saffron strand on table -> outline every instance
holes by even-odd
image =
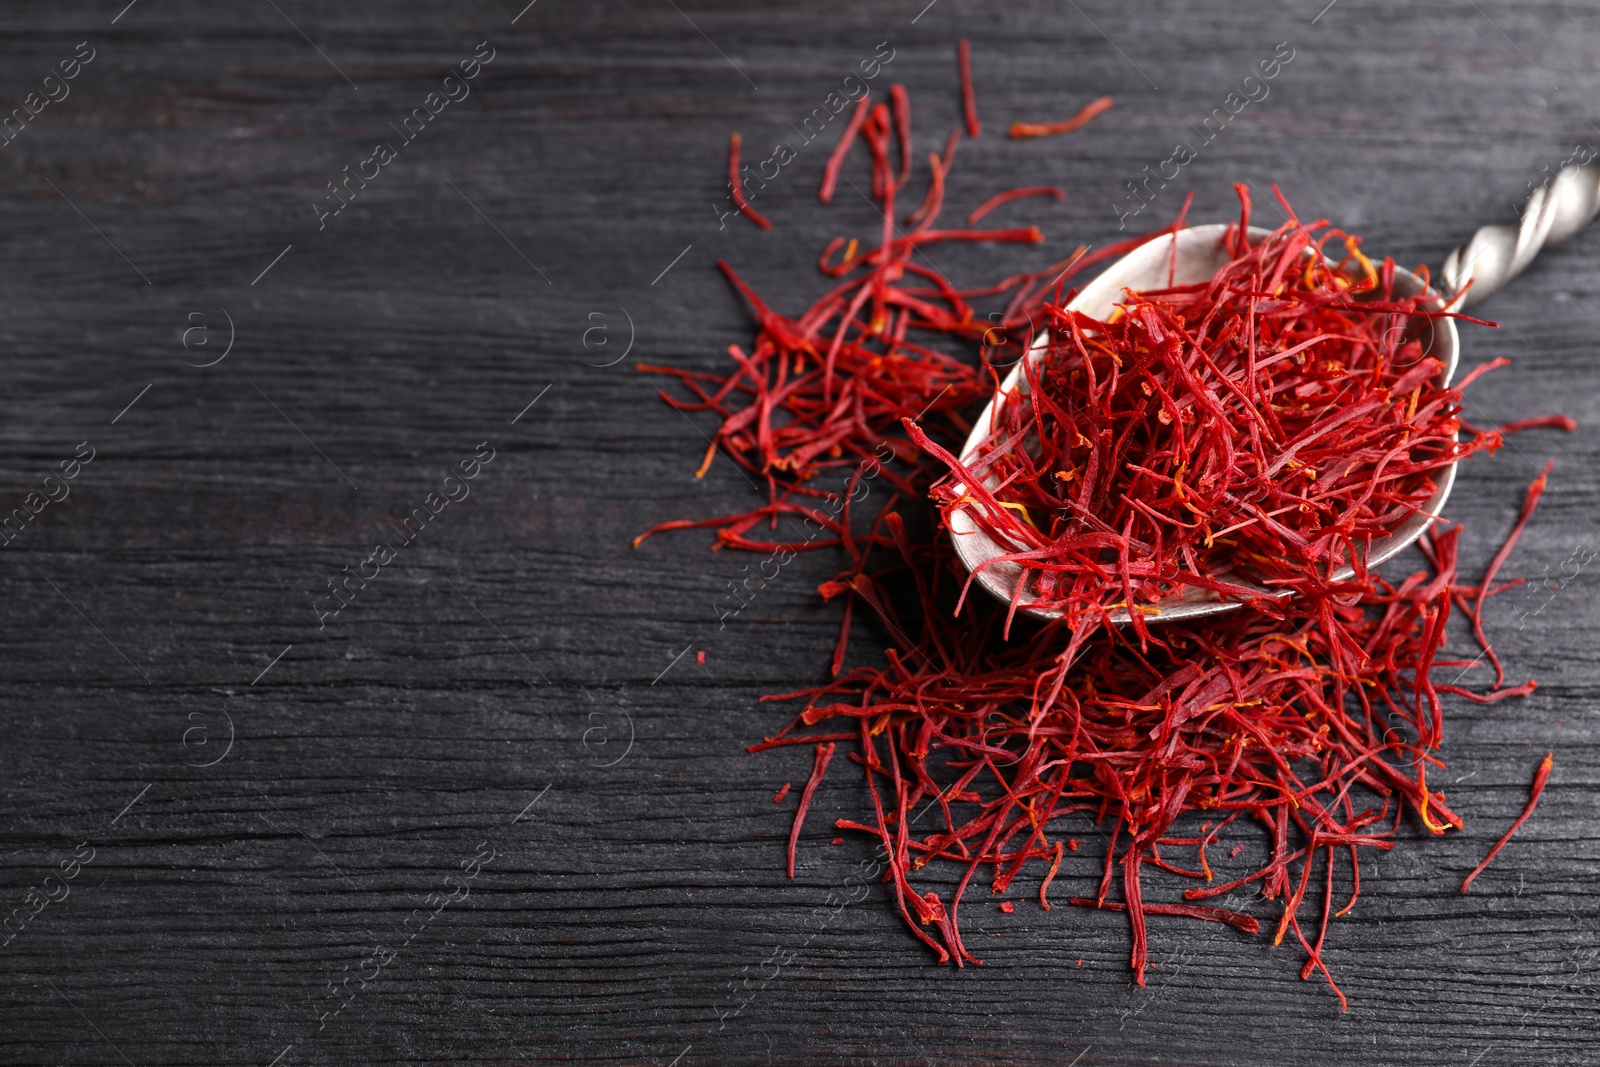
[[[1553,768],[1553,753],[1548,753],[1537,768],[1530,791],[1529,799],[1523,811],[1491,849],[1482,862],[1467,875],[1461,886],[1461,892],[1465,894],[1474,880],[1483,871],[1534,812]]]

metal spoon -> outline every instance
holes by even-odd
[[[1452,252],[1439,275],[1453,310],[1480,301],[1524,269],[1541,248],[1572,236],[1600,212],[1600,164],[1564,167],[1551,183],[1533,192],[1519,225],[1482,227],[1468,244]],[[1100,319],[1107,317],[1126,289],[1138,291],[1197,282],[1211,278],[1230,258],[1222,246],[1226,225],[1190,227],[1148,242],[1111,265],[1073,298],[1066,307]],[[969,506],[952,509],[948,521],[956,553],[981,586],[1002,602],[1009,603],[1026,571],[1013,561],[990,562],[1013,551],[997,543],[976,524]],[[1378,566],[1416,541],[1440,512],[1454,484],[1455,463],[1436,475],[1436,489],[1423,508],[1389,535],[1371,542],[1366,558],[1367,566]],[[1027,392],[1024,361],[1038,362],[1047,350],[1048,335],[1041,332],[980,415],[960,454],[963,462],[971,462],[988,436],[997,405]],[[1146,623],[1178,621],[1226,612],[1241,605],[1213,591],[1191,588],[1160,603],[1158,611],[1145,613]],[[1427,320],[1425,354],[1444,364],[1438,384],[1447,386],[1457,366],[1460,342],[1452,319]],[[1395,294],[1401,298],[1426,293],[1441,307],[1446,301],[1412,272],[1395,269]],[[1040,618],[1057,618],[1060,612],[1031,608],[1026,590],[1019,602],[1021,610]],[[1263,596],[1284,596],[1282,591],[1263,588],[1233,576],[1230,580],[1259,590]],[[1126,607],[1108,611],[1110,622],[1125,623],[1131,619]],[[1348,566],[1335,573],[1338,581],[1354,575]],[[1262,239],[1270,232],[1252,227],[1251,238]]]

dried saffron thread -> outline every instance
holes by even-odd
[[[730,143],[728,169],[731,199],[737,210],[763,230],[771,229],[771,222],[761,215],[750,205],[743,192],[740,159],[740,150],[741,138],[739,132],[733,132],[730,137]]]
[[[963,113],[968,136],[975,139],[981,134],[981,126],[978,116],[972,77],[970,47],[969,40],[961,39],[958,43],[958,64]]]
[[[1109,96],[1101,96],[1087,105],[1071,118],[1060,122],[1036,124],[1032,123],[1014,122],[1009,129],[1009,136],[1013,139],[1020,139],[1050,136],[1071,132],[1081,127],[1113,105],[1113,98]]]
[[[1142,910],[1148,914],[1179,916],[1194,918],[1233,926],[1248,934],[1253,935],[1259,932],[1259,922],[1252,916],[1224,909],[1195,905],[1174,905],[1155,903],[1145,903]],[[1116,911],[1128,911],[1128,905],[1119,902],[1109,901],[1101,902],[1094,899],[1073,897],[1068,902],[1077,906]]]
[[[829,202],[834,194],[840,169],[866,118],[871,106],[870,93],[861,98],[842,132],[839,140],[825,165],[822,183],[819,189],[819,200],[824,203]]]
[[[774,804],[780,803],[789,792],[791,787],[791,783],[786,781],[778,789],[772,799]]]
[[[1042,908],[1047,911],[1052,910],[1047,898],[1048,888],[1055,877],[1063,859],[1063,842],[1057,840],[1054,857],[1047,872],[1041,881],[1039,891],[1039,899]]]
[[[1483,636],[1482,623],[1482,607],[1489,593],[1489,588],[1495,576],[1515,545],[1539,501],[1546,487],[1548,475],[1553,466],[1553,461],[1549,461],[1528,488],[1517,519],[1508,538],[1490,561],[1479,587],[1478,595],[1472,606],[1472,625],[1485,654],[1495,666],[1497,688],[1504,684],[1504,671],[1499,659]]]
[[[1534,429],[1548,428],[1572,432],[1578,428],[1577,422],[1568,415],[1555,415],[1525,419],[1504,424],[1491,431],[1502,436]]]
[[[1052,186],[1035,186],[1015,189],[1000,193],[985,201],[968,216],[967,221],[969,225],[973,225],[995,208],[1018,199],[1039,196],[1048,196],[1058,200],[1064,199],[1066,195],[1060,188]]]
[[[787,850],[787,876],[793,879],[796,848],[806,815],[813,796],[831,760],[836,746],[833,741],[816,746],[813,769],[802,790],[801,796],[793,820]]]
[[[910,104],[909,98],[903,85],[895,82],[889,90],[890,104],[896,132],[901,164],[895,183],[896,188],[903,187],[909,179],[912,167]]]
[[[1547,782],[1553,767],[1553,753],[1548,753],[1537,768],[1530,791],[1529,799],[1523,811],[1491,849],[1483,861],[1468,874],[1461,885],[1461,892],[1465,894],[1473,881],[1488,865],[1516,832],[1533,813]]]

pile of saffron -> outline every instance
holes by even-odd
[[[1452,387],[1441,383],[1442,364],[1422,351],[1428,323],[1445,315],[1419,296],[1397,297],[1392,259],[1377,266],[1360,253],[1358,238],[1292,217],[1254,245],[1249,238],[1250,197],[1241,185],[1242,215],[1224,242],[1232,259],[1205,283],[1126,295],[1105,322],[1051,305],[1040,318],[1051,339],[1038,359],[1023,362],[1025,388],[1008,392],[977,452],[961,461],[910,426],[912,437],[951,469],[932,491],[946,513],[961,508],[992,540],[1012,550],[984,566],[1007,561],[1024,569],[1015,600],[1027,594],[1035,610],[1065,614],[1070,629],[1099,625],[1109,608],[1133,605],[1135,629],[1171,598],[1199,590],[1241,599],[1336,592],[1336,574],[1347,562],[1359,569],[1368,546],[1417,514],[1435,491],[1434,474],[1462,458],[1501,444],[1495,432],[1458,442],[1461,391],[1482,369]],[[1342,237],[1346,257],[1337,263],[1323,256],[1328,243]],[[1350,592],[1365,588],[1365,574],[1355,574]]]
[[[1328,561],[1411,513],[1440,465],[1497,445],[1503,432],[1574,424],[1557,416],[1479,432],[1459,421],[1459,400],[1411,341],[1383,324],[1427,312],[1389,293],[1393,264],[1369,265],[1352,238],[1342,264],[1304,255],[1321,223],[1291,224],[1252,244],[1246,216],[1230,234],[1235,263],[1209,285],[1133,295],[1117,321],[1095,322],[1062,310],[1074,274],[1182,225],[978,286],[959,289],[916,253],[938,241],[1039,243],[1037,228],[936,230],[961,129],[952,130],[915,210],[900,217],[912,171],[909,98],[895,85],[887,105],[862,99],[825,167],[820,199],[829,201],[853,147],[863,144],[883,222],[875,247],[841,236],[824,249],[819,268],[838,283],[793,318],[760,299],[725,262],[718,264],[757,320],[754,344],[730,347],[726,375],[646,365],[689,395],[660,394],[671,406],[721,419],[698,473],[720,452],[764,484],[765,502],[741,514],[663,523],[646,532],[715,527],[715,546],[777,555],[837,548],[844,568],[819,591],[843,610],[827,682],[765,699],[800,705],[792,720],[750,751],[811,744],[815,754],[790,826],[787,853],[791,877],[808,809],[837,752],[860,770],[866,815],[836,822],[881,847],[889,894],[911,933],[941,962],[981,962],[962,938],[959,908],[975,877],[1002,894],[1027,870],[1042,908],[1076,835],[1099,834],[1098,892],[1066,901],[1126,916],[1134,978],[1144,984],[1149,917],[1194,918],[1258,935],[1260,920],[1226,905],[1241,892],[1274,902],[1268,922],[1275,945],[1291,935],[1305,952],[1302,979],[1321,971],[1329,921],[1357,904],[1362,855],[1393,848],[1407,822],[1437,835],[1464,824],[1429,780],[1443,734],[1443,694],[1487,703],[1532,692],[1535,683],[1495,688],[1482,694],[1431,677],[1436,666],[1461,674],[1479,661],[1440,657],[1452,606],[1465,611],[1488,658],[1481,618],[1484,599],[1519,583],[1492,583],[1546,484],[1536,478],[1510,537],[1476,586],[1456,573],[1461,528],[1438,525],[1418,543],[1425,566],[1400,577],[1366,571],[1332,582]],[[967,418],[1048,319],[1053,347],[1032,382],[1042,400],[996,426],[986,452],[996,532],[1043,549],[1034,558],[1064,616],[1042,622],[965,590],[970,581],[936,519],[956,481],[976,482],[952,453],[971,428]],[[1198,622],[1145,627],[1089,625],[1111,597],[1156,599],[1228,566],[1281,580],[1296,594]],[[873,629],[889,642],[871,665],[848,666],[851,629]],[[958,54],[966,129],[979,133],[966,42]],[[992,196],[972,217],[1011,201],[1060,191],[1034,186]],[[1267,863],[1230,870],[1251,835],[1266,847]],[[935,863],[952,873],[935,888],[920,873]],[[1062,128],[1076,128],[1110,104],[1096,102]],[[1315,421],[1358,412],[1314,438]],[[992,318],[974,310],[982,300],[1004,304]]]

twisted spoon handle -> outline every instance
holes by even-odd
[[[1467,244],[1451,252],[1440,273],[1441,291],[1455,296],[1469,280],[1472,288],[1452,303],[1457,308],[1469,306],[1489,296],[1526,268],[1543,247],[1564,241],[1582,229],[1600,210],[1600,163],[1564,166],[1552,181],[1532,192],[1518,226],[1494,225],[1480,228]]]

